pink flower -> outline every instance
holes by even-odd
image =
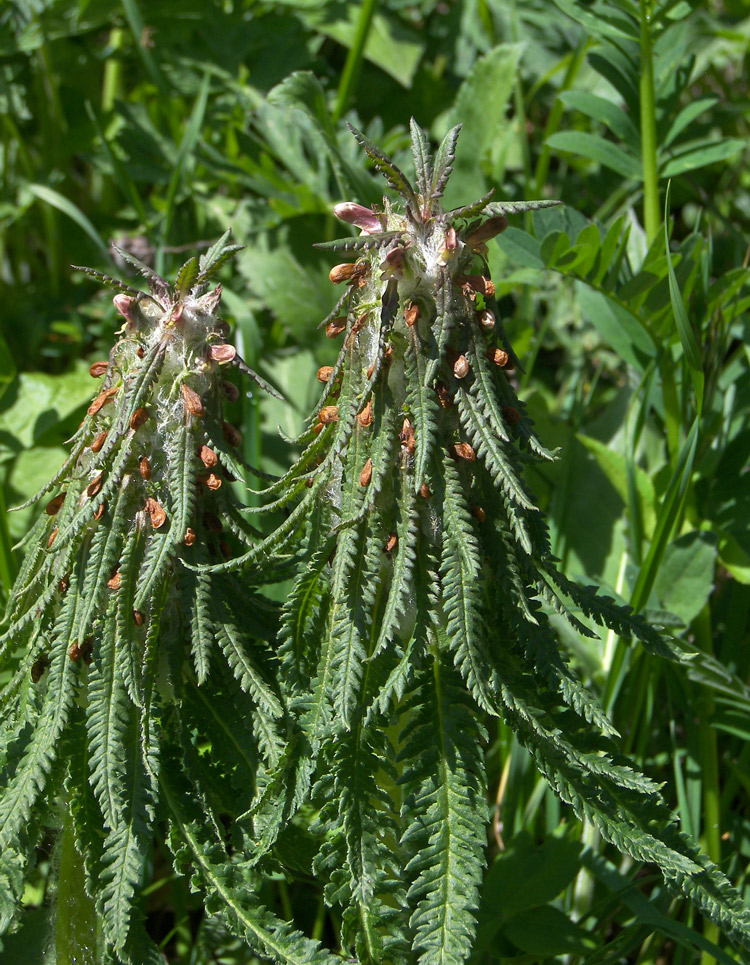
[[[379,216],[371,209],[353,202],[346,202],[335,205],[334,209],[335,216],[341,220],[360,228],[363,234],[372,234],[382,231],[382,224]]]

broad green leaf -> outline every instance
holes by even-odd
[[[526,268],[542,269],[545,265],[541,256],[540,243],[531,235],[525,231],[514,227],[510,227],[496,239],[497,244],[510,259]]]
[[[720,562],[739,583],[750,585],[750,554],[743,549],[734,537],[729,534],[723,533],[720,538],[719,553]]]
[[[517,947],[534,956],[582,955],[596,948],[596,942],[583,928],[575,924],[560,910],[552,906],[547,905],[522,912],[503,925],[503,932]]]
[[[576,109],[605,125],[616,135],[635,153],[640,152],[640,134],[630,117],[621,107],[609,100],[586,91],[571,91],[562,91],[560,98],[566,106]]]
[[[719,98],[713,95],[701,98],[699,98],[686,106],[677,116],[672,123],[663,141],[663,147],[668,147],[678,136],[684,130],[699,116],[718,102]]]
[[[72,202],[57,191],[43,184],[27,184],[25,189],[40,200],[56,208],[76,223],[88,236],[100,250],[105,258],[109,259],[109,248],[87,216]]]
[[[664,178],[674,177],[699,168],[725,160],[733,156],[745,148],[745,141],[735,138],[727,138],[718,142],[707,140],[668,159],[661,159],[660,176]]]
[[[87,364],[80,360],[72,371],[54,376],[39,372],[22,372],[18,380],[18,389],[11,404],[0,413],[0,433],[6,433],[13,437],[21,447],[26,448],[42,443],[48,432],[56,427],[59,423],[91,400],[96,393],[96,383],[89,374]]]
[[[638,181],[642,179],[642,170],[639,160],[612,142],[596,135],[585,132],[566,131],[551,135],[545,143],[554,150],[562,150],[585,157],[609,168],[624,177]]]
[[[363,56],[392,77],[406,89],[410,88],[425,49],[425,42],[417,33],[404,25],[391,13],[377,12],[373,16]],[[307,9],[301,15],[303,20],[316,30],[348,48],[352,46],[356,35],[359,13],[359,6],[352,4],[342,8],[346,18],[331,19],[331,7],[322,4],[318,9]]]
[[[682,619],[688,626],[703,608],[713,588],[715,565],[717,553],[717,538],[714,533],[703,531],[694,531],[679,537],[667,546],[654,583],[653,591],[664,608]]]
[[[459,91],[449,117],[449,126],[462,123],[460,143],[452,177],[445,193],[445,208],[457,207],[483,194],[488,189],[480,167],[488,154],[504,137],[511,122],[505,118],[505,110],[515,85],[522,48],[520,44],[500,44],[477,60]]]
[[[611,448],[599,440],[579,432],[577,437],[593,456],[624,502],[628,503],[628,486],[627,473],[628,461],[625,456]],[[652,533],[656,520],[656,496],[652,480],[648,473],[639,467],[635,467],[635,477],[642,522],[647,536]]]
[[[596,291],[579,282],[576,286],[579,303],[584,313],[601,335],[624,360],[642,372],[648,360],[656,357],[657,350],[651,337],[638,319],[624,307],[605,294]]]
[[[587,32],[596,37],[609,37],[617,39],[639,40],[638,26],[632,19],[609,4],[601,3],[591,5],[578,3],[573,0],[554,0],[555,4],[565,13],[586,28]]]

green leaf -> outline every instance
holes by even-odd
[[[16,367],[6,341],[0,333],[0,399],[16,376]]]
[[[697,396],[697,411],[702,413],[705,380],[702,359],[698,342],[687,313],[675,274],[671,254],[669,238],[669,201],[671,184],[668,183],[665,200],[665,208],[664,227],[670,299],[674,316],[683,348]]]
[[[665,610],[677,615],[688,627],[703,608],[713,590],[717,548],[717,534],[704,531],[693,531],[677,538],[666,547],[652,590]]]
[[[76,223],[88,235],[107,261],[110,257],[109,247],[104,241],[88,217],[72,202],[57,191],[44,185],[31,183],[24,188],[40,200],[56,208]]]
[[[630,461],[627,457],[601,441],[579,432],[576,437],[591,453],[623,501],[627,505],[629,497],[627,473]],[[652,479],[646,471],[639,467],[635,467],[635,480],[640,506],[640,512],[646,535],[650,535],[653,531],[656,519],[657,499]]]
[[[619,356],[642,373],[649,360],[656,357],[657,349],[651,337],[640,321],[626,308],[604,293],[595,291],[583,283],[576,283],[576,289],[579,303],[585,315]]]
[[[693,101],[680,111],[673,121],[662,143],[664,148],[668,147],[679,135],[684,130],[691,125],[696,118],[719,102],[719,98],[714,95],[700,98]]]
[[[566,131],[553,134],[546,141],[547,146],[555,150],[566,151],[589,159],[611,169],[623,177],[637,181],[642,180],[642,169],[638,159],[615,144],[599,136],[585,132]]]
[[[476,61],[460,88],[450,115],[449,124],[461,123],[461,148],[457,155],[453,174],[445,195],[447,207],[456,207],[484,193],[487,187],[481,172],[485,159],[499,147],[511,123],[505,116],[507,104],[513,91],[522,50],[521,44],[500,44]],[[487,123],[490,116],[494,122]]]
[[[665,178],[674,177],[696,169],[728,159],[743,150],[746,145],[745,141],[735,138],[727,138],[718,142],[707,140],[696,144],[692,141],[689,150],[685,145],[680,153],[676,154],[670,159],[661,158],[660,177]]]
[[[578,110],[597,121],[605,125],[627,145],[633,155],[637,155],[640,151],[640,133],[628,114],[619,106],[611,101],[587,91],[561,91],[560,98],[564,104]]]
[[[519,948],[528,954],[546,957],[564,955],[583,955],[595,949],[596,943],[586,930],[572,922],[561,910],[551,906],[544,906],[522,912],[504,924],[503,929],[506,936]]]

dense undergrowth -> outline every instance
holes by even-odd
[[[633,844],[634,825],[684,854],[683,833],[699,839],[705,855],[743,890],[747,851],[749,611],[747,269],[747,21],[742,5],[606,3],[284,5],[127,3],[16,4],[2,11],[2,311],[0,442],[4,500],[21,504],[60,469],[68,436],[87,464],[72,462],[26,547],[11,551],[39,514],[26,508],[0,523],[0,577],[5,595],[19,570],[38,579],[13,605],[30,618],[6,665],[4,711],[29,724],[4,730],[12,752],[35,746],[28,784],[3,840],[3,873],[23,904],[0,961],[73,961],[76,940],[144,962],[158,944],[171,962],[254,961],[245,943],[271,959],[288,940],[298,956],[323,955],[281,923],[286,921],[330,951],[362,960],[491,961],[732,961],[742,912],[704,917],[665,889],[654,865],[677,860]],[[248,389],[219,320],[184,350],[129,332],[111,359],[103,390],[123,386],[92,414],[90,365],[108,354],[121,318],[71,262],[131,280],[117,307],[127,320],[139,281],[133,255],[167,278],[198,248],[176,285],[152,291],[168,324],[216,252],[212,241],[228,227],[243,250],[219,270],[230,343],[283,397]],[[617,745],[661,790],[678,823],[624,795],[622,835],[600,818],[604,785],[575,783],[605,749],[594,729],[611,721]],[[383,211],[381,169],[404,198],[342,244],[355,273],[339,310],[327,275],[333,261],[311,245],[338,237],[332,208],[347,198]],[[434,875],[450,791],[456,791],[460,874],[447,902]],[[421,208],[435,183],[424,159],[456,123],[464,125],[450,180],[439,176],[442,208]],[[495,188],[483,215],[512,222],[502,233],[471,238],[482,208],[441,218]],[[393,158],[368,170],[344,117]],[[603,633],[591,634],[596,596],[575,586],[596,581],[610,596]],[[441,247],[427,286],[417,251],[440,222]],[[408,115],[421,121],[413,189],[399,175],[413,170]],[[505,197],[559,199],[563,206],[501,208]],[[441,732],[454,740],[452,770],[435,750]],[[319,319],[346,344],[336,365]],[[645,615],[638,644],[621,603]],[[68,720],[46,712],[57,683]],[[118,645],[86,649],[110,625]],[[12,856],[35,844],[26,874]],[[138,577],[132,561],[149,543],[147,565]],[[85,898],[85,880],[102,883],[95,901]],[[547,788],[528,749],[566,802]],[[219,562],[251,553],[243,570]],[[283,479],[258,482],[248,465]],[[561,695],[588,724],[556,704]],[[647,625],[667,628],[663,644]]]

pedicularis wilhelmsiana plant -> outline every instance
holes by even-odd
[[[108,360],[93,364],[90,373],[103,384],[71,444],[71,455],[57,475],[35,499],[54,494],[28,538],[28,552],[9,602],[10,627],[2,637],[3,663],[15,671],[3,694],[3,754],[0,836],[3,917],[8,920],[21,893],[28,862],[45,826],[62,825],[84,861],[87,891],[96,901],[103,939],[96,953],[96,929],[67,928],[59,920],[72,912],[58,899],[58,961],[98,961],[106,945],[124,960],[162,961],[133,912],[150,854],[157,803],[162,798],[172,819],[172,846],[176,854],[192,841],[184,811],[197,785],[186,776],[194,734],[210,742],[224,772],[241,775],[236,788],[222,787],[230,816],[239,800],[252,798],[256,761],[275,763],[282,749],[282,708],[269,667],[269,646],[255,641],[273,636],[273,608],[230,573],[208,579],[187,567],[221,559],[247,545],[251,533],[232,494],[230,479],[242,472],[234,452],[240,433],[222,419],[223,400],[239,391],[224,376],[233,365],[249,371],[225,338],[228,326],[217,316],[222,289],[208,290],[207,281],[237,248],[223,238],[200,259],[193,258],[181,269],[174,288],[124,251],[119,253],[149,277],[150,296],[98,277],[123,291],[113,301],[126,322]],[[75,862],[62,846],[60,888],[74,873]],[[59,946],[67,940],[80,948],[76,957]]]
[[[151,295],[119,294],[115,300],[127,326],[103,370],[105,381],[56,480],[12,597],[3,659],[15,672],[4,694],[5,756],[0,824],[6,918],[19,898],[28,859],[44,826],[62,826],[60,882],[82,855],[87,892],[96,899],[101,945],[122,961],[157,960],[135,910],[155,818],[166,816],[178,868],[190,867],[211,911],[220,913],[258,956],[281,962],[340,961],[274,917],[256,899],[262,880],[284,869],[291,824],[316,844],[312,866],[340,928],[342,954],[362,963],[462,963],[471,955],[486,842],[485,724],[493,715],[506,719],[554,789],[607,840],[639,861],[655,863],[674,892],[686,896],[739,946],[750,949],[750,915],[726,879],[679,830],[657,787],[618,756],[612,724],[567,665],[548,618],[555,612],[589,636],[573,610],[665,657],[680,660],[683,654],[634,613],[564,578],[551,555],[546,523],[522,477],[526,460],[553,458],[538,441],[510,379],[517,361],[498,315],[484,247],[511,214],[557,202],[495,203],[490,198],[445,213],[440,201],[452,168],[459,129],[449,132],[433,160],[424,133],[412,124],[416,185],[360,133],[353,133],[401,200],[377,210],[346,202],[335,211],[362,234],[320,247],[357,254],[330,274],[347,288],[325,325],[327,336],[344,341],[336,363],[318,371],[325,388],[293,469],[265,489],[266,513],[287,514],[271,535],[256,541],[228,486],[237,431],[222,423],[222,364],[236,361],[204,282],[230,252],[223,242],[182,269],[174,291],[150,271]],[[296,569],[275,644],[257,642],[273,634],[274,611],[252,587],[279,574],[279,560]],[[76,930],[58,907],[58,943]]]

